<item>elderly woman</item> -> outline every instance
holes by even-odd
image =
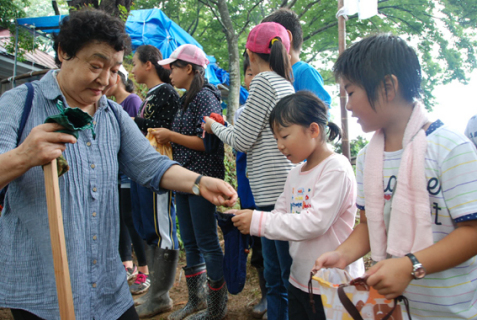
[[[119,224],[117,180],[118,169],[139,183],[158,192],[170,189],[199,194],[215,204],[232,205],[236,199],[236,194],[230,185],[218,179],[203,177],[185,169],[154,151],[128,114],[116,103],[108,102],[103,92],[117,81],[117,73],[129,41],[122,22],[106,13],[92,10],[74,12],[62,25],[54,45],[60,70],[49,72],[39,81],[33,83],[34,95],[31,112],[17,147],[17,135],[27,93],[25,86],[18,87],[4,94],[0,99],[0,188],[9,185],[5,201],[5,207],[0,222],[0,269],[4,276],[0,278],[0,307],[12,308],[15,319],[59,319],[59,313],[50,241],[42,166],[63,154],[69,163],[71,169],[59,180],[64,225],[76,319],[137,319],[126,279],[126,274],[118,253]],[[79,108],[93,117],[94,130],[80,131],[78,139],[68,134],[56,132],[63,127],[56,124],[42,124],[47,117],[58,114],[62,104],[67,108]]]

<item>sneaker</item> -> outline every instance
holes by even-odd
[[[134,279],[138,273],[138,270],[136,266],[134,265],[133,264],[133,268],[129,268],[125,267],[126,273],[127,271],[127,280],[128,282]]]
[[[135,282],[130,286],[130,292],[135,295],[137,295],[146,292],[150,286],[150,282],[149,275],[143,274],[142,272],[138,272]]]

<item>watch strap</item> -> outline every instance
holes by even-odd
[[[411,261],[414,267],[415,266],[417,265],[420,264],[419,260],[416,258],[414,254],[410,253],[406,254],[406,255]]]
[[[194,184],[198,186],[199,188],[201,177],[202,179],[203,175],[199,175],[195,181]]]

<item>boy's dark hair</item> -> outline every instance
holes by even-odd
[[[288,53],[280,38],[275,38],[271,40],[270,45],[271,50],[269,54],[260,53],[256,53],[260,58],[269,63],[271,69],[279,75],[292,83],[293,83],[293,74],[292,70],[288,56]],[[279,41],[272,41],[276,39]]]
[[[328,121],[328,109],[324,102],[311,92],[310,91],[302,90],[281,99],[272,110],[269,119],[269,124],[273,133],[274,127],[277,124],[283,127],[288,127],[295,124],[308,128],[313,123],[317,123],[320,128],[321,137],[322,141],[334,141],[338,136],[338,140],[341,139],[341,130],[336,124]]]
[[[243,63],[243,69],[244,77],[246,73],[248,68],[250,67],[250,60],[248,55],[246,51],[245,51],[243,55],[244,58]]]
[[[266,22],[275,22],[280,24],[292,34],[292,38],[293,49],[296,51],[301,51],[302,46],[303,42],[303,32],[298,15],[293,11],[289,9],[285,8],[280,8],[269,15],[262,20],[261,23]]]
[[[118,18],[111,16],[110,14],[100,10],[86,8],[81,10],[72,12],[69,16],[64,18],[60,25],[60,31],[57,35],[53,34],[54,43],[53,47],[55,51],[55,63],[61,68],[61,63],[58,57],[58,51],[59,45],[67,55],[67,60],[74,58],[81,49],[92,41],[105,42],[117,51],[128,51],[130,44],[130,39],[128,34],[126,33],[124,23]]]
[[[386,33],[368,37],[356,43],[342,53],[334,64],[333,70],[336,80],[340,78],[345,78],[351,82],[361,87],[366,91],[371,107],[375,108],[374,104],[378,98],[378,91],[381,84],[384,84],[386,76],[393,75],[398,79],[399,83],[400,93],[406,101],[411,102],[421,97],[421,67],[417,56],[414,50],[403,40],[396,36]],[[387,96],[387,90],[385,85],[384,87]]]
[[[187,65],[191,65],[194,76],[189,89],[186,93],[186,95],[182,106],[184,111],[187,110],[188,105],[193,101],[196,96],[202,89],[206,83],[205,76],[205,69],[201,66],[191,63],[178,59],[171,63],[171,67],[185,68]]]
[[[162,60],[163,58],[162,54],[159,49],[151,45],[142,45],[137,48],[136,51],[137,58],[143,63],[151,62],[155,68],[157,74],[159,78],[162,82],[170,84],[171,81],[170,76],[171,71],[162,67],[162,66],[158,64],[158,61]]]

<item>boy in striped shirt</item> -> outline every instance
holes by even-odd
[[[421,70],[415,51],[399,38],[385,33],[364,39],[351,47],[340,56],[334,66],[335,75],[345,87],[349,97],[347,107],[358,120],[365,132],[377,131],[370,142],[359,154],[357,159],[358,205],[361,218],[360,222],[348,239],[335,251],[320,256],[315,263],[314,272],[323,267],[344,267],[370,251],[373,258],[377,263],[367,271],[367,282],[388,299],[403,295],[409,299],[412,319],[473,319],[477,317],[477,308],[475,304],[477,297],[477,270],[476,265],[477,243],[477,155],[471,143],[465,136],[446,127],[441,121],[429,122],[419,100],[420,94]]]

